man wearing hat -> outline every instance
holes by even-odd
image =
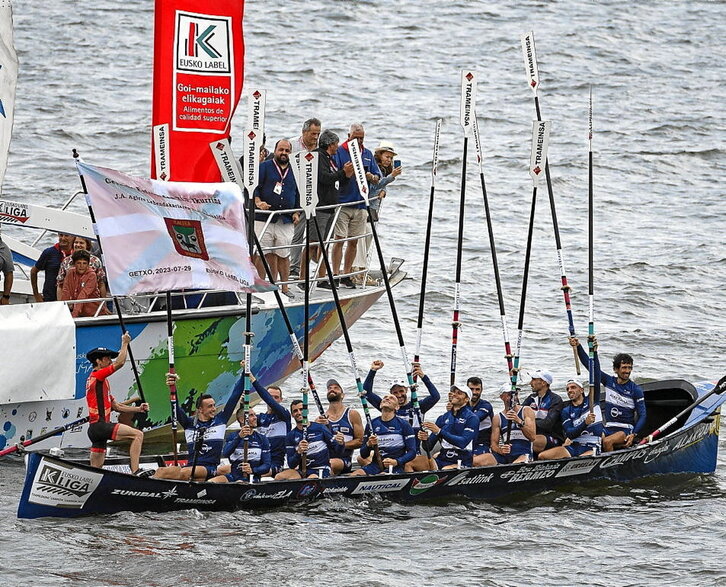
[[[328,426],[334,434],[337,442],[330,445],[330,463],[332,475],[337,475],[351,472],[353,451],[363,445],[364,430],[360,413],[343,405],[344,392],[337,379],[329,379],[326,384],[327,389],[328,409],[324,417],[317,418],[316,422]]]
[[[518,389],[512,394],[511,383],[505,383],[498,389],[505,408],[492,419],[491,446],[491,453],[482,455],[482,461],[480,466],[486,466],[500,464],[508,464],[531,461],[533,457],[532,447],[536,434],[536,429],[534,413],[530,407],[518,405],[517,398]]]
[[[424,422],[417,436],[430,450],[438,440],[441,444],[441,451],[433,458],[437,469],[449,469],[472,466],[474,442],[478,432],[479,420],[469,406],[469,402],[472,398],[472,391],[466,386],[460,387],[453,384],[449,397],[451,409],[437,418],[436,423]]]
[[[539,460],[548,460],[582,456],[596,455],[600,453],[604,429],[599,399],[599,387],[596,387],[593,410],[591,412],[589,398],[584,395],[584,384],[578,379],[574,377],[567,380],[566,389],[569,401],[564,403],[560,415],[563,429],[566,439],[562,446],[554,447],[539,453]]]
[[[536,422],[536,428],[537,436],[533,445],[535,455],[545,450],[562,444],[564,440],[559,413],[563,405],[562,397],[550,390],[554,378],[550,372],[543,370],[537,370],[532,374],[530,383],[533,393],[524,400],[522,405],[530,407],[534,411]]]
[[[137,475],[142,472],[139,468],[139,459],[143,441],[143,432],[128,425],[110,422],[111,411],[124,412],[148,412],[149,407],[148,403],[143,403],[139,406],[130,406],[118,403],[110,393],[110,387],[107,378],[123,366],[127,357],[128,345],[131,339],[127,331],[121,337],[121,349],[117,351],[103,347],[94,348],[85,355],[94,367],[86,382],[86,398],[89,414],[88,436],[92,443],[90,454],[90,466],[101,468],[105,460],[107,440],[130,440],[129,454],[131,471]]]

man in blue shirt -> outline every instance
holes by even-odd
[[[489,460],[482,456],[490,453],[490,444],[492,420],[494,416],[494,410],[492,404],[486,400],[481,398],[483,390],[483,383],[481,378],[474,376],[467,379],[467,387],[471,390],[472,396],[469,404],[472,411],[477,417],[479,421],[478,434],[474,445],[473,460],[473,466],[482,466]]]
[[[261,162],[259,170],[259,184],[255,192],[255,208],[260,211],[255,213],[255,231],[263,248],[273,277],[277,281],[284,282],[289,280],[290,250],[294,232],[294,226],[299,220],[299,212],[276,214],[270,219],[270,212],[295,209],[300,206],[299,192],[290,163],[291,143],[283,138],[275,144],[273,159]],[[260,276],[266,277],[261,260],[255,254],[255,265]],[[281,284],[281,292],[288,294],[288,286]]]
[[[341,208],[335,227],[334,237],[339,240],[333,247],[333,270],[337,275],[340,271],[341,260],[344,261],[342,273],[347,275],[352,271],[352,267],[356,254],[358,243],[357,237],[361,237],[365,232],[367,218],[366,205],[355,178],[351,177],[348,181],[340,183],[339,203],[350,203],[350,205]],[[343,169],[346,163],[351,161],[350,149],[349,145],[351,141],[357,141],[366,175],[366,179],[369,184],[376,184],[380,180],[381,172],[375,160],[373,153],[362,144],[365,134],[364,126],[355,122],[350,127],[347,141],[341,145],[333,159],[337,169]],[[356,287],[348,275],[340,280],[341,285],[350,288]],[[340,239],[353,238],[348,241],[343,259],[343,248],[344,242]]]
[[[537,370],[532,374],[530,383],[533,393],[523,400],[522,405],[530,407],[535,414],[537,435],[533,445],[535,455],[545,450],[561,445],[564,440],[559,413],[563,405],[562,397],[551,391],[550,387],[553,382],[553,374],[543,370]]]
[[[33,293],[36,302],[53,301],[57,301],[57,288],[56,286],[58,273],[63,259],[71,253],[73,238],[70,234],[58,233],[58,243],[45,249],[41,254],[35,264],[31,269],[30,276],[30,280]],[[42,294],[39,292],[38,283],[38,274],[41,270],[45,272],[45,279]]]

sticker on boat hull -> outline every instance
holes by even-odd
[[[351,494],[377,493],[399,491],[409,482],[409,479],[398,479],[396,480],[381,480],[362,482],[358,484]]]
[[[81,509],[89,497],[98,486],[104,474],[89,471],[75,467],[47,461],[43,458],[38,467],[30,491],[29,502],[34,504],[73,509]]]

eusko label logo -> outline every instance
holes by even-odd
[[[179,71],[202,73],[231,73],[231,19],[227,17],[217,17],[184,12],[178,12],[176,26],[176,66]]]
[[[29,498],[29,502],[44,505],[49,505],[58,507],[81,508],[91,494],[98,486],[102,478],[102,474],[53,463],[43,460],[40,464],[33,481]]]

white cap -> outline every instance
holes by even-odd
[[[531,379],[541,379],[545,381],[548,385],[552,385],[553,381],[553,377],[551,373],[547,371],[538,369],[531,375]]]
[[[580,387],[581,389],[585,389],[586,385],[589,385],[589,380],[583,380],[577,376],[573,376],[567,379],[566,385],[570,383],[574,383]]]
[[[471,400],[473,396],[473,394],[471,390],[468,386],[465,386],[461,387],[455,384],[451,386],[450,391],[458,390],[464,393],[468,396],[469,400]]]

